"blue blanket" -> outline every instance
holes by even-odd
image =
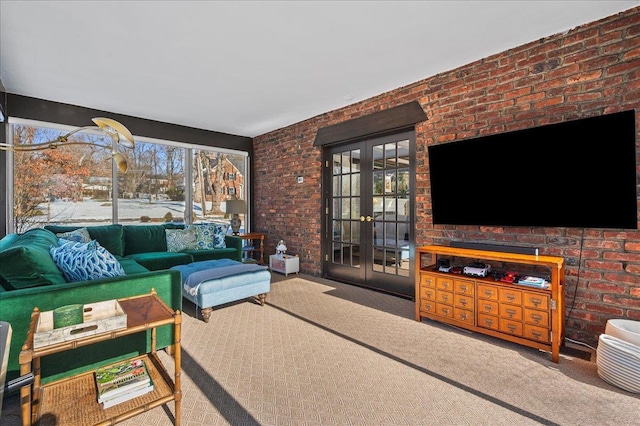
[[[196,262],[186,265],[173,266],[169,269],[177,270],[182,273],[183,286],[186,291],[193,296],[197,295],[198,288],[203,282],[235,275],[267,269],[267,266],[255,264],[245,264],[241,262],[229,259],[213,260]]]

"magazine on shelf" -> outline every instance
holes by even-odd
[[[98,398],[98,402],[102,402],[116,397],[148,387],[151,382],[144,360],[139,359],[129,360],[110,366],[97,369],[95,375]]]

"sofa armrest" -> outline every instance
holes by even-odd
[[[227,248],[236,248],[236,254],[233,260],[242,261],[242,244],[243,240],[239,237],[234,235],[225,235],[225,241]]]

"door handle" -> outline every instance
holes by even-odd
[[[360,220],[361,222],[368,221],[366,222],[371,222],[373,218],[370,216],[360,216]]]

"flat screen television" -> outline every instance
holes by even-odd
[[[431,146],[428,147],[433,224],[547,227],[638,229],[637,166],[635,112],[631,110],[621,112]]]

